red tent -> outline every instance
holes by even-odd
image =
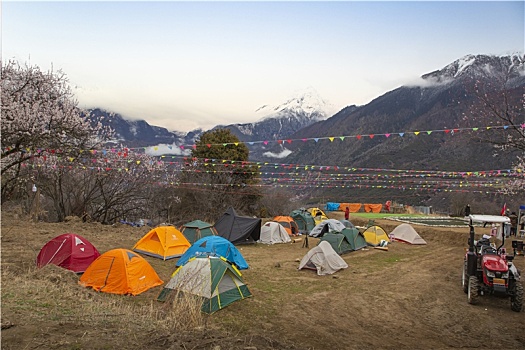
[[[38,254],[36,262],[38,267],[40,268],[48,264],[53,264],[78,273],[84,272],[87,268],[100,254],[96,248],[86,239],[76,234],[71,233],[67,233],[56,237],[51,240],[44,245]]]

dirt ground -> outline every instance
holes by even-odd
[[[243,349],[438,349],[452,348],[473,349],[525,349],[525,312],[512,312],[509,300],[490,296],[481,296],[479,305],[469,305],[461,286],[461,269],[469,228],[437,228],[413,225],[428,244],[423,246],[413,246],[397,242],[391,243],[388,251],[369,249],[353,252],[342,256],[350,267],[329,276],[317,276],[313,271],[297,269],[300,260],[308,251],[301,242],[268,246],[259,244],[238,247],[250,266],[242,275],[254,297],[232,303],[224,309],[204,318],[204,324],[196,329],[176,331],[163,329],[153,330],[145,324],[118,315],[105,315],[104,320],[82,317],[86,304],[125,303],[146,313],[163,307],[155,298],[163,287],[157,287],[138,296],[115,296],[91,291],[78,285],[76,275],[46,269],[36,269],[35,260],[40,248],[53,237],[68,232],[80,234],[94,244],[101,253],[114,248],[129,248],[149,230],[120,225],[115,227],[73,220],[63,223],[35,223],[23,218],[20,214],[3,211],[1,224],[2,310],[1,347],[5,349]],[[175,262],[145,257],[166,283],[174,269]],[[388,233],[400,223],[388,220],[376,220]],[[514,259],[519,269],[525,272],[525,257],[519,256]],[[45,295],[46,291],[56,291],[51,286],[61,284],[63,294]],[[363,225],[366,221],[350,217],[354,224]],[[475,230],[478,237],[489,229],[480,228]],[[310,249],[317,244],[317,239],[309,238]],[[44,285],[33,292],[27,287]],[[331,218],[340,218],[338,213],[330,213]],[[134,322],[137,328],[126,327]],[[506,245],[511,252],[509,240]]]

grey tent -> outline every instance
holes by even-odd
[[[316,270],[318,275],[325,275],[332,274],[340,270],[348,267],[347,263],[339,256],[328,242],[323,241],[313,248],[304,256],[299,265],[298,269],[309,269]]]
[[[410,224],[404,223],[397,226],[390,234],[394,240],[416,245],[423,245],[427,244],[426,242],[417,232]]]
[[[313,228],[309,234],[309,236],[316,237],[322,237],[325,233],[333,231],[340,232],[345,228],[344,224],[339,221],[340,220],[332,219],[328,219],[321,222]]]
[[[280,223],[276,222],[269,221],[262,226],[260,236],[260,243],[268,244],[283,243],[287,243],[292,241],[289,235],[286,230]]]
[[[254,243],[259,240],[261,228],[261,219],[243,216],[239,216],[231,206],[216,222],[214,226],[218,232],[218,236],[225,238],[234,244],[247,244]]]
[[[342,220],[338,220],[347,228],[355,228],[355,225],[351,222],[350,221],[345,219],[340,219]]]

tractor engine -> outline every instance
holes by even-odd
[[[509,268],[506,259],[505,259],[498,255],[492,254],[487,254],[482,256],[483,282],[486,286],[492,287],[494,293],[501,293],[506,294],[509,286],[508,284],[509,280]]]

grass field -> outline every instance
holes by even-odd
[[[428,245],[414,246],[397,242],[389,244],[388,252],[370,248],[342,255],[349,267],[332,275],[319,276],[312,270],[297,270],[300,259],[319,241],[313,237],[309,239],[309,248],[303,247],[302,242],[286,244],[237,246],[251,268],[242,271],[244,279],[253,296],[236,302],[210,316],[200,313],[197,306],[189,302],[171,302],[161,303],[156,300],[163,286],[156,287],[134,297],[95,292],[78,284],[78,275],[52,265],[37,270],[34,261],[41,247],[53,237],[66,232],[74,232],[86,238],[102,252],[117,248],[131,248],[149,229],[145,227],[135,228],[123,225],[112,226],[75,220],[62,223],[36,223],[17,215],[2,213],[2,349],[134,349],[163,350],[204,349],[208,350],[333,349],[497,349],[525,349],[525,333],[522,328],[508,325],[525,325],[525,312],[511,312],[508,299],[483,296],[479,305],[469,305],[461,287],[461,270],[469,228],[452,228],[416,226],[418,232],[427,241]],[[175,268],[175,260],[166,261],[144,256],[164,282],[168,281]],[[399,222],[375,219],[389,233]],[[372,216],[350,216],[355,225],[365,225]],[[525,257],[514,259],[519,269],[525,269]],[[327,213],[331,218],[340,219],[344,213]],[[478,236],[489,228],[479,228]]]

